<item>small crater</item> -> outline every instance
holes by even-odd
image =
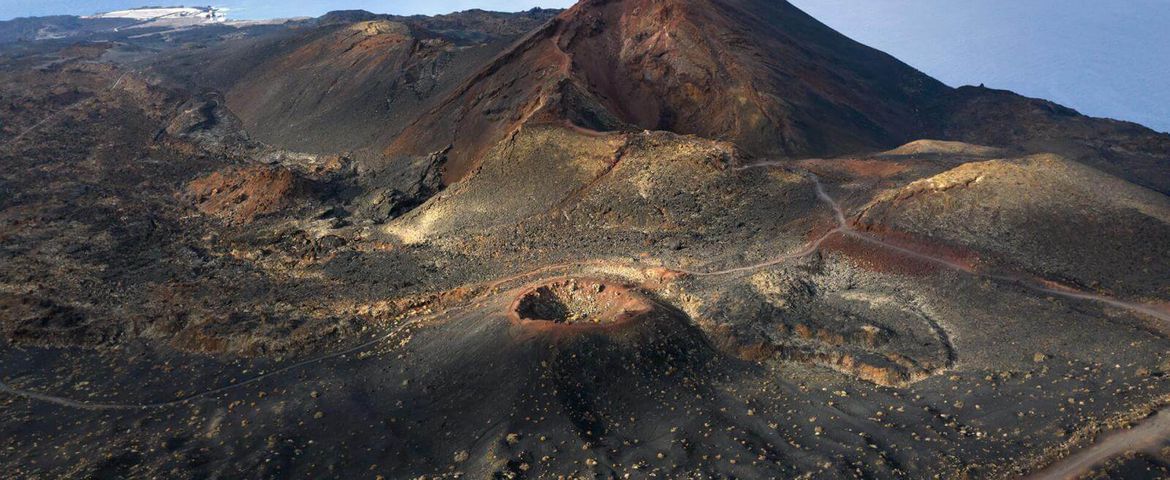
[[[523,321],[537,321],[565,325],[606,325],[619,323],[638,313],[644,313],[652,308],[651,303],[641,295],[625,287],[597,280],[583,279],[561,279],[526,289],[515,301],[511,313],[515,319]]]
[[[745,360],[762,361],[773,359],[829,368],[882,386],[905,387],[945,371],[955,363],[955,352],[948,335],[930,312],[927,304],[908,293],[857,281],[850,270],[814,272],[790,270],[757,273],[747,286],[735,286],[717,295],[718,301],[711,304],[706,312],[699,312],[703,317],[727,319],[712,326],[715,344],[725,351]]]

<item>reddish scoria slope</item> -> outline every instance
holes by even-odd
[[[453,145],[447,181],[459,180],[473,170],[484,151],[530,120],[566,122],[597,130],[629,128],[664,130],[728,140],[753,153],[792,156],[827,155],[893,146],[926,129],[917,113],[950,89],[940,83],[885,54],[852,41],[781,0],[585,0],[496,59],[433,110],[416,121],[387,152],[393,155],[422,154]]]

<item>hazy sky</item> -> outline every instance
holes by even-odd
[[[952,86],[984,83],[989,87],[1012,90],[1028,96],[1046,98],[1088,114],[1135,121],[1164,132],[1170,132],[1170,0],[792,0],[800,8],[856,40],[889,53]]]
[[[1170,0],[791,0],[827,24],[860,41],[891,54],[951,85],[978,84],[1013,90],[1029,96],[1047,98],[1089,114],[1132,120],[1168,132],[1170,127]],[[574,0],[221,0],[215,4],[232,8],[234,18],[262,18],[319,15],[330,10],[359,8],[386,13],[436,13],[473,8],[516,11],[538,6],[567,7]],[[0,18],[60,13],[83,14],[147,4],[178,4],[183,0],[0,0]]]
[[[564,8],[573,4],[576,0],[0,0],[0,20],[20,16],[35,16],[57,14],[70,14],[83,15],[112,10],[131,8],[146,5],[213,5],[232,9],[231,18],[271,18],[301,16],[319,16],[332,10],[353,9],[363,9],[380,13],[409,14],[435,14],[476,8],[501,11],[519,11],[539,6],[553,8]]]

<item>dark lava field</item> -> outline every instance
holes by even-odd
[[[346,10],[314,19],[169,28],[53,16],[0,23],[0,477],[18,479],[808,478],[1170,478],[1170,399],[1170,137],[1135,124],[1087,117],[1055,103],[982,87],[951,88],[877,50],[855,43],[781,0],[584,0],[567,10],[401,17]]]

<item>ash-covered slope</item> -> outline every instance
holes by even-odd
[[[887,55],[851,41],[785,2],[750,0],[652,1],[638,0],[581,2],[491,63],[443,103],[415,123],[389,152],[415,154],[454,145],[448,180],[458,180],[472,169],[485,149],[539,113],[593,130],[637,129],[664,130],[732,141],[751,153],[790,156],[829,155],[896,145],[925,128],[917,113],[948,88]]]
[[[980,88],[949,89],[816,23],[783,2],[715,0],[585,2],[549,24],[550,12],[400,18],[342,11],[311,22],[245,30],[217,27],[63,47],[63,39],[0,51],[0,163],[0,240],[0,470],[18,478],[1006,478],[1028,475],[1167,404],[1170,392],[1169,264],[1170,204],[1162,193],[1131,185],[1166,178],[1167,139],[1138,126],[1084,117],[1053,104]],[[880,155],[872,151],[904,135],[978,143],[920,140]],[[820,149],[861,152],[832,158],[789,160]],[[1124,473],[1143,466],[1131,461],[1108,469]]]
[[[959,245],[986,253],[983,263],[1001,262],[1053,281],[1087,290],[1103,290],[1120,297],[1165,298],[1170,290],[1164,279],[1170,277],[1170,244],[1149,239],[1170,238],[1170,198],[1056,155],[1046,154],[1014,159],[999,159],[968,162],[936,175],[880,192],[855,215],[859,226],[873,233],[916,238],[943,245]]]
[[[798,156],[843,153],[899,141],[922,129],[916,111],[925,103],[946,90],[943,85],[887,55],[846,38],[786,2],[763,0],[631,1],[584,1],[568,14],[557,35],[559,46],[571,56],[573,80],[593,94],[609,111],[636,127],[731,140],[750,151]]]
[[[492,149],[527,123],[567,124],[595,131],[660,130],[729,142],[755,157],[805,158],[876,152],[926,137],[1010,148],[1022,154],[1056,152],[1161,192],[1170,191],[1170,178],[1162,167],[1170,153],[1170,137],[1133,124],[1089,118],[1061,106],[1004,92],[972,87],[953,89],[883,53],[848,39],[784,1],[740,0],[655,1],[639,0],[588,1],[565,11],[535,10],[513,14],[470,11],[434,17],[399,17],[359,11],[334,12],[310,23],[243,40],[228,40],[171,54],[157,63],[156,70],[176,79],[224,92],[228,105],[257,140],[285,148],[318,153],[365,150],[385,152],[379,170],[405,164],[398,159],[447,152],[446,183],[454,183],[478,168]]]
[[[1170,135],[1160,133],[1136,123],[1087,117],[1074,110],[1046,100],[1026,98],[1012,92],[976,87],[960,87],[953,92],[931,112],[930,129],[924,137],[941,138],[1006,148],[1025,154],[1056,153],[1164,194],[1170,194]]]
[[[15,42],[26,42],[51,39],[64,39],[76,37],[83,37],[133,24],[134,20],[126,19],[110,18],[94,19],[63,15],[61,16],[37,17],[18,18],[6,21],[0,21],[0,44]]]
[[[592,130],[662,130],[726,141],[755,156],[798,158],[874,152],[922,138],[947,139],[1014,149],[1021,153],[1058,152],[1164,193],[1170,188],[1164,160],[1170,157],[1170,137],[1133,124],[1087,117],[1058,105],[1005,92],[973,87],[953,89],[883,53],[850,40],[784,1],[740,0],[651,1],[643,0],[582,1],[495,59],[411,125],[386,152],[391,156],[428,154],[452,146],[446,181],[463,180],[496,144],[530,122],[566,123]]]
[[[303,151],[322,153],[386,147],[409,122],[519,37],[543,24],[558,11],[538,9],[515,14],[473,11],[433,17],[400,17],[360,11],[335,11],[318,19],[314,26],[241,42],[226,42],[214,48],[192,54],[184,51],[163,61],[158,69],[172,76],[191,77],[185,80],[224,92],[230,109],[241,118],[249,132],[261,141]]]

